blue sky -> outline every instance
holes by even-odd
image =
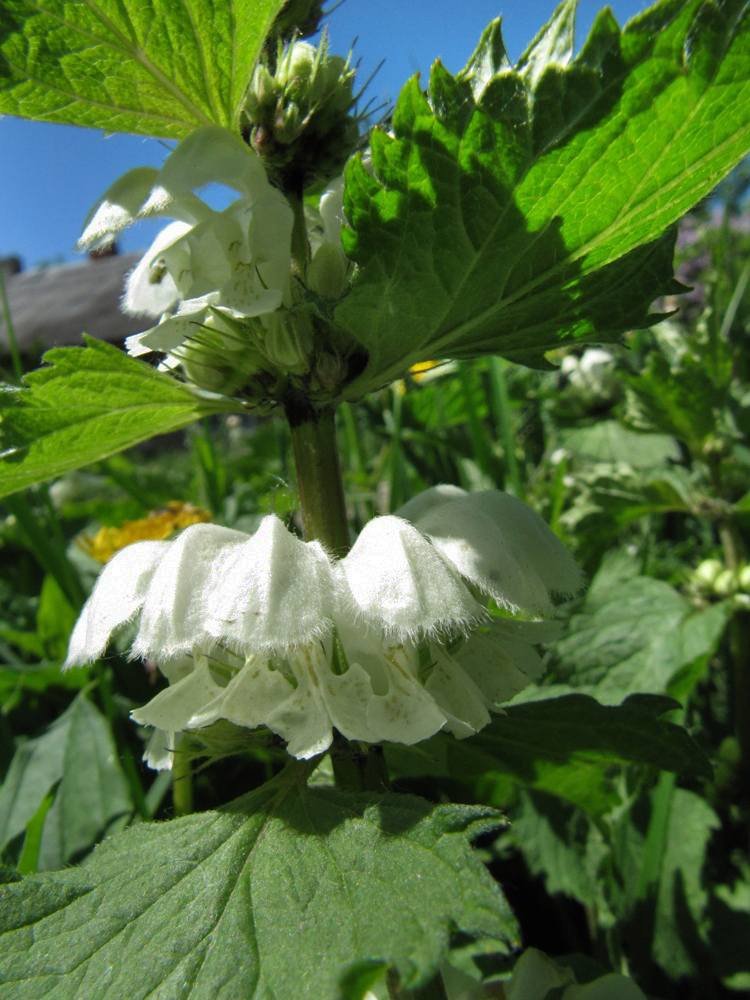
[[[169,146],[157,140],[127,135],[106,136],[95,130],[45,124],[6,117],[0,120],[0,256],[18,255],[26,268],[45,262],[76,259],[74,245],[90,207],[115,178],[135,165],[160,165]],[[486,24],[502,14],[505,43],[511,55],[515,59],[556,7],[554,0],[429,0],[347,0],[330,17],[331,51],[345,54],[356,38],[355,54],[361,61],[360,78],[363,83],[383,58],[385,63],[367,92],[383,100],[394,100],[405,80],[417,71],[425,78],[433,61],[438,57],[454,73],[465,64]],[[156,224],[137,226],[119,241],[123,251],[145,248],[153,237]],[[649,5],[647,0],[612,0],[610,6],[621,25]],[[579,45],[601,5],[601,0],[580,0],[578,20]]]

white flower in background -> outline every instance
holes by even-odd
[[[379,517],[368,523],[347,556],[333,561],[317,542],[301,542],[273,515],[266,517],[253,536],[211,524],[194,524],[172,541],[135,543],[115,555],[104,569],[73,631],[66,665],[86,663],[102,655],[114,631],[138,619],[131,655],[155,660],[171,684],[132,717],[157,730],[148,759],[155,766],[168,766],[176,731],[205,727],[221,719],[249,728],[266,727],[286,740],[290,754],[309,759],[330,747],[333,727],[351,741],[416,743],[443,729],[463,738],[489,723],[489,712],[541,674],[541,659],[531,644],[552,638],[550,623],[513,621],[489,615],[483,603],[488,596],[507,608],[550,612],[552,594],[572,594],[580,588],[582,576],[568,553],[534,511],[508,495],[493,491],[470,495],[454,487],[436,487],[414,499],[396,516]]]
[[[586,349],[580,357],[570,353],[562,359],[560,373],[567,378],[569,384],[586,404],[591,404],[606,399],[616,393],[619,387],[616,371],[616,358],[612,353],[601,348],[594,347]]]
[[[176,220],[164,228],[127,280],[123,303],[126,312],[162,319],[157,326],[128,339],[127,348],[133,355],[152,351],[173,352],[212,319],[221,326],[222,316],[230,320],[265,315],[288,303],[290,292],[290,254],[293,213],[286,199],[268,180],[260,160],[239,137],[217,125],[197,130],[177,146],[160,169],[140,167],[125,174],[109,188],[90,216],[79,244],[84,249],[104,244],[137,219],[163,216]],[[194,193],[214,181],[236,191],[240,196],[222,211],[213,210]]]

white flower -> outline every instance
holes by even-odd
[[[111,186],[91,214],[79,244],[83,249],[103,244],[139,218],[165,216],[174,219],[158,236],[127,280],[122,307],[130,314],[164,318],[157,326],[128,339],[127,348],[133,355],[153,351],[173,352],[213,317],[253,317],[272,312],[288,301],[290,290],[290,254],[293,213],[285,197],[269,183],[260,160],[241,139],[222,127],[215,126],[198,129],[176,147],[159,170],[144,167],[128,172]],[[194,192],[210,182],[222,183],[241,195],[221,212],[211,209]],[[170,312],[180,303],[174,317]]]
[[[594,346],[586,349],[580,357],[570,354],[563,358],[560,368],[561,373],[567,378],[569,384],[586,404],[591,404],[609,397],[616,393],[618,386],[615,356],[610,352]]]
[[[535,513],[507,495],[491,492],[470,495],[451,487],[438,487],[413,500],[399,515],[376,518],[365,527],[347,557],[333,561],[317,542],[304,542],[293,536],[275,516],[267,516],[253,536],[208,523],[190,526],[173,541],[135,543],[115,555],[103,571],[71,635],[67,666],[101,657],[113,633],[128,622],[139,621],[130,655],[154,659],[171,684],[132,717],[158,730],[146,756],[155,766],[167,766],[174,732],[200,728],[222,719],[250,728],[266,727],[287,741],[289,753],[305,759],[329,748],[334,728],[351,741],[416,743],[443,728],[462,738],[478,731],[490,720],[489,712],[541,674],[541,659],[530,644],[550,639],[549,623],[510,621],[489,615],[478,597],[488,595],[510,607],[551,608],[550,594],[577,591],[581,577],[571,558]]]

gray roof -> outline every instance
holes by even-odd
[[[114,343],[121,342],[126,336],[143,331],[154,323],[147,318],[131,318],[122,313],[119,306],[126,274],[135,267],[143,254],[137,253],[88,258],[80,262],[24,271],[4,276],[13,326],[21,354],[37,354],[51,346],[81,344],[81,333]],[[0,353],[8,354],[8,339],[3,312],[0,308]]]

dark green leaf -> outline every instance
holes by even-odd
[[[48,876],[34,876],[9,887],[2,911],[1,953],[5,996],[17,998],[88,996],[183,997],[187,982],[192,995],[224,998],[317,1000],[337,997],[342,979],[366,983],[365,966],[394,966],[405,986],[422,983],[433,976],[452,930],[495,937],[502,952],[516,943],[513,918],[497,886],[469,850],[470,837],[497,824],[497,815],[483,808],[435,806],[408,796],[347,795],[332,789],[304,786],[305,768],[292,766],[278,779],[222,810],[161,824],[141,824],[106,841],[81,867]]]
[[[545,350],[573,341],[612,341],[627,329],[649,323],[648,308],[655,297],[677,288],[672,279],[672,238],[660,235],[746,153],[750,128],[750,38],[743,0],[690,0],[681,4],[662,2],[620,31],[607,11],[597,20],[582,53],[567,65],[573,3],[561,5],[554,28],[538,38],[519,73],[506,69],[498,27],[492,26],[466,70],[454,78],[438,63],[433,68],[427,95],[415,77],[402,91],[393,117],[393,137],[377,130],[372,137],[373,176],[355,159],[347,171],[346,210],[352,228],[344,233],[347,252],[361,267],[354,288],[337,310],[337,319],[369,352],[369,365],[350,390],[351,397],[397,376],[417,360],[495,353],[526,364],[542,364]]]
[[[108,723],[82,693],[75,700],[67,711],[40,736],[22,744],[15,755],[0,791],[0,845],[5,846],[25,829],[51,788],[57,784],[54,800],[44,818],[38,854],[38,869],[45,870],[60,867],[91,847],[117,818],[133,811],[126,780],[117,760],[117,752]]]
[[[5,0],[0,13],[0,112],[45,121],[167,137],[183,137],[198,126],[213,124],[237,126],[239,109],[269,27],[284,0],[193,0],[189,3],[173,3],[168,0],[141,0],[137,3],[102,0],[71,3],[64,0]]]
[[[23,389],[4,388],[0,397],[0,440],[4,449],[0,466],[0,497],[104,458],[155,435],[177,430],[210,413],[242,411],[240,404],[225,398],[196,393],[171,377],[161,373],[112,346],[86,337],[86,347],[53,348],[43,356],[48,365],[25,376]]]
[[[545,791],[574,803],[593,815],[601,815],[619,800],[608,779],[608,769],[612,764],[637,763],[674,771],[708,775],[712,773],[707,758],[684,729],[658,717],[678,706],[672,699],[635,694],[618,706],[604,706],[589,696],[577,694],[547,697],[544,687],[535,692],[536,701],[505,705],[505,712],[473,738],[462,742],[441,734],[415,748],[388,747],[387,754],[397,774],[409,777],[438,774],[458,781],[480,799],[504,803],[513,784]]]

